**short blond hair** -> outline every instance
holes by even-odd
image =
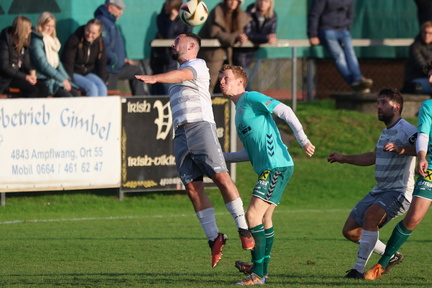
[[[219,72],[219,75],[225,71],[230,70],[232,70],[233,74],[236,79],[241,78],[243,81],[243,85],[245,89],[248,83],[248,77],[246,71],[241,66],[237,66],[229,64],[224,64],[226,65],[223,65]]]

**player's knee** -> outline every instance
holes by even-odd
[[[264,215],[263,219],[263,223],[264,223],[266,227],[271,227],[272,225],[272,217],[265,215]]]
[[[343,236],[347,239],[353,242],[358,242],[360,239],[360,234],[359,236],[356,230],[345,229],[347,228],[344,227],[342,231]]]
[[[349,236],[348,230],[347,232],[345,229],[342,229],[342,234],[345,238],[350,239],[348,238]]]
[[[412,217],[409,218],[409,220],[407,216],[403,221],[403,226],[408,230],[413,231],[417,225],[421,222],[421,220],[420,218]]]
[[[246,218],[246,221],[247,219],[248,223],[252,223],[250,222],[253,221],[253,213],[249,210],[251,209],[248,209],[245,214]]]
[[[260,224],[263,224],[262,219],[262,217],[257,217],[256,213],[255,213],[250,210],[249,209],[246,213],[246,219],[248,223],[249,227],[254,227]]]

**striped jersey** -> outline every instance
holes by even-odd
[[[194,78],[183,82],[172,84],[169,89],[171,110],[175,129],[182,124],[204,121],[215,123],[213,114],[211,96],[209,90],[210,77],[208,68],[204,60],[200,59],[192,59],[182,63],[179,68],[179,70],[186,68],[191,70],[193,72]]]
[[[383,130],[377,142],[376,149],[375,178],[377,182],[376,186],[372,189],[371,194],[390,191],[391,190],[401,192],[409,202],[410,200],[411,202],[414,185],[415,161],[415,156],[400,155],[393,152],[383,151],[383,148],[386,143],[391,142],[399,146],[414,145],[416,139],[417,131],[416,127],[403,119],[399,119],[392,127]]]

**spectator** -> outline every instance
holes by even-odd
[[[79,87],[84,92],[86,96],[107,96],[107,87],[105,83],[107,80],[106,53],[104,44],[101,35],[102,23],[97,19],[91,19],[87,24],[79,27],[68,39],[63,50],[62,59],[64,66],[69,75]]]
[[[221,47],[209,48],[202,48],[198,57],[205,60],[210,70],[210,93],[219,92],[220,89],[218,85],[216,92],[214,91],[218,80],[219,71],[225,62],[232,64],[233,46],[237,43],[245,43],[248,39],[247,35],[244,33],[244,29],[251,19],[247,13],[241,9],[242,0],[223,0],[210,12],[208,18],[199,32],[199,36],[203,39],[217,39],[220,41]]]
[[[403,92],[414,93],[432,94],[432,90],[429,81],[428,75],[424,73],[423,69],[432,59],[432,21],[427,21],[422,25],[420,33],[415,39],[414,43],[410,45],[409,53],[409,57],[406,64],[404,85]]]
[[[0,38],[0,94],[10,87],[20,89],[20,96],[23,97],[35,98],[48,96],[48,88],[43,81],[37,81],[37,78],[35,74],[31,72],[31,66],[29,49],[30,43],[31,28],[32,24],[30,19],[20,15],[14,19],[12,26],[7,27],[1,31]]]
[[[245,26],[245,33],[250,41],[255,44],[265,44],[263,43],[273,44],[277,43],[276,31],[277,21],[277,16],[274,10],[274,0],[256,0],[255,3],[251,4],[247,7],[246,12],[251,16],[252,20]],[[249,67],[253,60],[255,53],[258,50],[258,46],[253,48],[234,48],[233,61],[234,65],[242,66],[249,76]],[[246,90],[249,90],[249,81]]]
[[[420,28],[426,21],[432,21],[432,0],[414,0],[417,6],[417,14],[419,25]]]
[[[352,43],[350,31],[354,14],[354,5],[353,0],[314,0],[308,15],[308,35],[311,46],[322,44],[333,59],[339,72],[343,78],[352,88],[355,91],[366,93],[370,92],[370,87],[374,84],[372,80],[364,77],[361,73],[358,61]]]
[[[72,83],[59,58],[59,53],[61,45],[56,35],[56,20],[53,14],[49,12],[44,12],[38,17],[36,28],[32,33],[30,54],[32,64],[36,69],[38,78],[44,81],[48,87],[49,94],[55,97],[66,97],[79,96],[79,92],[74,88],[79,88],[74,84]]]
[[[126,6],[123,0],[106,0],[104,5],[99,6],[94,13],[94,17],[98,19],[102,22],[102,36],[105,44],[107,57],[108,81],[108,90],[117,90],[118,80],[128,80],[131,91],[133,95],[145,95],[143,84],[134,77],[136,74],[142,74],[141,68],[131,59],[126,58],[125,44],[120,30],[116,23],[116,22],[124,12]]]
[[[183,0],[166,0],[162,7],[161,11],[157,17],[157,27],[158,31],[155,39],[175,39],[180,34],[186,32],[192,32],[192,27],[182,22],[179,17],[179,10]],[[151,53],[150,66],[154,75],[170,71],[177,70],[178,64],[171,56],[171,47],[153,47]],[[162,83],[156,83],[151,86],[151,95],[169,95],[168,89],[170,85]]]

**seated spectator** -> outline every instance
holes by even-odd
[[[372,79],[366,78],[362,75],[356,54],[352,44],[352,40],[350,31],[354,14],[354,0],[314,0],[308,15],[308,35],[311,46],[323,44],[323,46],[333,59],[337,69],[347,84],[351,86],[354,91],[364,93],[368,93],[373,83]]]
[[[38,81],[36,75],[32,72],[29,52],[31,29],[32,25],[30,19],[20,15],[14,19],[12,26],[7,27],[1,31],[0,36],[0,94],[4,93],[5,90],[11,88],[18,88],[20,91],[20,96],[23,97],[35,98],[48,96],[48,89],[44,82]]]
[[[274,10],[274,0],[256,0],[255,3],[251,4],[247,7],[246,12],[251,16],[252,20],[245,26],[245,33],[250,41],[255,44],[262,44],[266,43],[271,44],[276,44],[278,40],[276,36],[277,16]],[[258,49],[258,46],[253,48],[234,48],[233,61],[234,65],[242,66],[248,75],[249,77],[249,68],[254,58],[255,53]],[[250,90],[249,88],[249,82],[246,90]]]
[[[406,64],[405,73],[404,87],[402,91],[407,93],[426,94],[432,94],[432,90],[429,81],[428,75],[423,72],[424,67],[432,60],[432,21],[427,21],[422,25],[420,33],[415,39],[409,50],[409,57]]]
[[[56,20],[53,14],[49,12],[44,12],[38,17],[36,28],[32,33],[30,54],[33,67],[35,67],[38,78],[44,81],[48,87],[49,93],[55,97],[67,97],[80,96],[79,92],[76,90],[77,86],[71,82],[69,77],[62,64],[59,57],[59,53],[61,45],[56,35]]]
[[[179,10],[183,0],[166,0],[162,7],[161,11],[156,18],[158,31],[155,39],[175,39],[180,34],[186,32],[192,32],[192,27],[187,25],[180,20],[179,15]],[[171,47],[153,47],[151,53],[150,66],[152,70],[153,74],[161,74],[170,71],[177,70],[178,66],[177,62],[171,56]],[[151,85],[151,95],[168,95],[169,84],[156,83]]]
[[[68,39],[63,50],[62,57],[62,61],[65,69],[75,84],[84,92],[86,96],[107,96],[107,88],[106,84],[108,77],[106,62],[106,53],[104,44],[101,36],[102,23],[97,19],[92,19],[85,25],[78,28]]]
[[[94,13],[94,17],[102,22],[102,36],[105,44],[107,57],[108,81],[108,90],[117,90],[118,80],[128,80],[131,91],[133,95],[145,95],[143,83],[135,78],[135,75],[139,75],[143,74],[140,67],[132,60],[127,58],[126,57],[125,45],[122,34],[116,22],[123,13],[126,6],[123,0],[106,0],[104,5],[100,5]]]
[[[208,18],[199,32],[199,36],[203,39],[218,39],[222,47],[208,48],[201,48],[198,57],[204,59],[206,62],[210,72],[210,93],[215,93],[220,92],[219,85],[217,85],[219,72],[225,62],[232,64],[233,46],[237,43],[245,43],[248,39],[247,35],[244,33],[244,29],[251,19],[249,15],[241,8],[242,0],[224,0],[215,6],[213,10],[210,11]]]

